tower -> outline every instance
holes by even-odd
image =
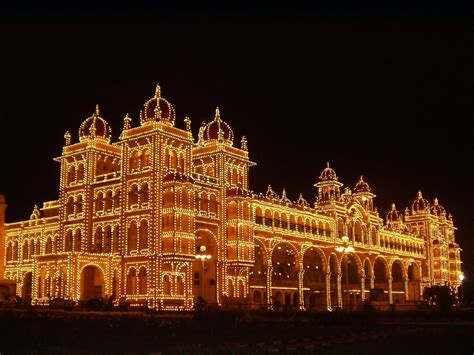
[[[5,256],[5,236],[6,238],[5,231],[5,213],[7,205],[5,200],[5,196],[4,195],[0,195],[0,279],[4,279],[4,272],[6,263]]]

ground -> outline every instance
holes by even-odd
[[[474,350],[474,311],[457,311],[441,314],[436,311],[408,312],[298,313],[272,312],[230,312],[174,313],[148,314],[136,312],[113,312],[107,313],[85,312],[70,312],[47,310],[13,310],[0,310],[0,354],[7,354],[177,354],[256,354],[272,352],[292,353],[347,354],[472,354]]]

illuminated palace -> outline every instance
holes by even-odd
[[[249,190],[249,168],[255,164],[250,160],[245,137],[235,146],[233,131],[216,110],[214,118],[200,127],[196,142],[193,137],[190,118],[185,117],[182,129],[175,126],[175,109],[161,94],[159,85],[155,95],[144,104],[137,124],[127,114],[118,141],[112,142],[111,126],[100,115],[99,108],[80,125],[78,142],[66,131],[62,154],[55,160],[60,164],[59,195],[57,200],[45,202],[41,208],[35,206],[28,220],[4,224],[5,199],[0,200],[0,278],[16,281],[18,295],[36,304],[47,304],[53,297],[78,301],[104,297],[157,309],[192,309],[200,295],[210,304],[226,306],[244,304],[257,308],[278,304],[307,309],[329,310],[348,305],[357,305],[369,298],[385,304],[419,301],[425,287],[437,284],[458,287],[461,271],[460,248],[456,241],[453,220],[436,198],[431,203],[419,192],[412,204],[401,213],[393,203],[383,220],[374,205],[375,195],[362,176],[352,189],[344,186],[328,163],[315,183],[315,198],[309,202],[300,195],[296,201],[289,200],[284,189],[280,196],[269,186],[267,192],[256,194]]]

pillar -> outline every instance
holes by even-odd
[[[364,301],[365,299],[365,276],[363,277],[361,277],[361,301]]]
[[[410,300],[409,299],[409,293],[408,284],[409,286],[408,280],[409,279],[405,278],[404,283],[405,300],[406,301]]]
[[[299,304],[299,308],[300,310],[304,310],[305,309],[304,300],[304,293],[303,286],[304,288],[303,282],[304,272],[303,265],[300,265],[300,270],[298,273],[298,290]]]
[[[267,296],[266,299],[266,303],[269,308],[271,308],[272,304],[272,270],[273,270],[272,266],[268,266],[267,269],[266,292]]]
[[[326,274],[326,299],[327,309],[328,311],[332,311],[331,302],[331,287],[330,280],[331,274],[332,273],[328,272]]]
[[[389,304],[393,304],[392,286],[392,278],[390,274],[390,277],[388,279],[388,288],[389,300]]]
[[[342,275],[341,272],[339,272],[336,277],[337,283],[337,297],[338,307],[341,308],[342,308],[342,296],[341,279]]]

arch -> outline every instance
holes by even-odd
[[[377,239],[377,230],[375,226],[372,226],[371,229],[371,241],[372,245],[376,246],[377,244],[378,246]]]
[[[96,299],[104,297],[105,293],[104,284],[104,273],[101,267],[97,265],[93,264],[88,264],[82,268],[81,273],[81,299],[85,301],[92,299]]]
[[[360,260],[355,253],[347,253],[342,256],[340,263],[341,277],[342,301],[343,305],[351,307],[360,303],[362,299],[361,294],[360,286],[361,274],[362,269]]]
[[[30,241],[30,252],[29,252],[31,256],[35,255],[36,253],[35,245],[35,241],[36,240],[32,239]]]
[[[419,264],[416,262],[411,262],[407,269],[408,287],[408,299],[412,301],[420,301],[421,277],[421,272]]]
[[[105,197],[105,210],[107,211],[111,211],[113,207],[113,205],[112,190],[111,192],[110,190],[106,192]]]
[[[171,285],[170,276],[166,274],[166,275],[163,276],[163,291],[164,295],[171,295]]]
[[[113,231],[113,242],[112,240],[113,246],[112,250],[114,253],[118,253],[119,251],[119,245],[120,229],[120,225],[116,224]]]
[[[128,229],[127,243],[128,251],[129,255],[132,251],[137,250],[137,225],[136,221],[132,221]]]
[[[340,240],[344,235],[344,223],[342,219],[343,218],[338,218],[337,223],[337,235]]]
[[[132,268],[129,269],[127,276],[127,294],[130,295],[136,295],[137,291],[137,280],[136,269],[132,267]]]
[[[68,170],[67,179],[67,183],[68,185],[76,181],[76,170],[74,165],[71,165]]]
[[[273,225],[272,213],[271,210],[267,209],[265,209],[264,214],[264,225],[268,227],[272,227]]]
[[[196,235],[195,243],[196,247],[196,254],[202,254],[209,255],[210,259],[203,260],[203,261],[196,259],[193,266],[193,270],[195,270],[198,277],[198,283],[195,282],[194,294],[203,298],[209,303],[213,303],[217,302],[216,296],[217,264],[218,255],[217,244],[217,238],[209,229],[199,229],[195,231]]]
[[[83,197],[80,193],[80,195],[78,195],[76,199],[75,206],[76,213],[80,214],[81,213],[83,212]]]
[[[66,203],[66,216],[68,216],[74,214],[74,200],[73,196],[69,196]]]
[[[149,202],[149,186],[146,182],[142,184],[140,190],[140,204],[144,204]]]
[[[95,243],[93,252],[102,253],[103,249],[103,230],[101,226],[99,226],[96,228],[95,235]]]
[[[29,248],[28,242],[26,239],[23,243],[22,252],[22,258],[25,259],[29,259],[29,250],[28,246]]]
[[[133,205],[137,205],[139,201],[138,200],[139,195],[138,194],[138,187],[136,184],[132,184],[129,191],[129,197],[128,195],[129,201],[129,208]]]
[[[255,212],[255,222],[258,224],[262,225],[263,223],[263,213],[261,208],[260,207],[256,207]]]
[[[73,245],[73,231],[70,229],[69,228],[66,232],[65,243],[65,252],[69,252],[72,251]]]
[[[52,254],[53,247],[52,238],[49,236],[48,236],[46,241],[45,248],[45,254]]]
[[[182,296],[184,295],[184,283],[183,278],[182,276],[178,276],[177,279],[176,287],[177,291],[177,295]]]
[[[399,260],[394,260],[391,267],[392,285],[392,295],[394,303],[405,302],[405,276],[404,267],[403,263]]]
[[[130,160],[130,168],[131,170],[135,170],[140,168],[140,154],[138,150],[134,150],[131,155]]]
[[[210,194],[209,206],[210,212],[214,214],[215,215],[217,215],[218,211],[218,205],[217,198],[215,194]]]
[[[370,290],[372,288],[373,270],[372,264],[369,258],[367,256],[363,261],[363,268],[365,279],[365,287],[366,292]]]
[[[325,224],[325,236],[329,238],[332,236],[332,233],[330,224],[327,221]]]
[[[140,157],[141,163],[141,167],[143,168],[147,167],[151,165],[150,156],[150,150],[147,148],[145,148],[142,152],[141,156]]]
[[[326,259],[324,253],[319,248],[313,247],[309,247],[303,255],[303,268],[304,272],[303,277],[303,296],[306,309],[316,308],[320,306],[323,307],[326,303]]]
[[[111,252],[112,244],[112,226],[108,225],[105,228],[105,232],[104,241],[103,250],[105,253],[109,253]]]
[[[268,262],[267,254],[264,247],[259,241],[255,240],[254,251],[254,263],[252,269],[250,273],[250,280],[252,281],[252,285],[258,285],[262,286],[266,284],[266,273]]]
[[[145,267],[141,267],[139,271],[139,293],[140,295],[144,295],[147,294],[147,271]]]
[[[139,248],[140,250],[147,249],[148,247],[148,221],[145,219],[143,219],[140,224],[139,235]]]
[[[23,283],[22,288],[21,295],[26,304],[30,304],[31,303],[32,295],[32,280],[33,282],[32,276],[32,272],[26,272],[23,278]]]
[[[299,277],[298,272],[299,261],[298,254],[294,247],[290,244],[285,242],[281,242],[276,244],[272,251],[272,273],[271,277],[272,281],[272,287],[280,290],[283,292],[290,289],[293,289],[298,286]],[[285,302],[291,307],[291,302]]]
[[[80,163],[79,165],[78,163],[77,174],[77,181],[78,183],[82,183],[84,179],[84,164]]]
[[[13,260],[13,247],[11,242],[9,242],[7,247],[7,251],[6,256],[7,261],[9,261]]]
[[[103,211],[104,207],[104,199],[103,194],[102,192],[98,192],[96,199],[96,201],[95,208],[96,212]]]
[[[74,234],[74,251],[78,251],[77,252],[81,251],[81,232],[82,232],[80,228],[78,228]]]

